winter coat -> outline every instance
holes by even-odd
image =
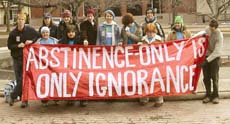
[[[158,22],[156,17],[152,18],[154,19],[148,20],[145,16],[145,21],[146,22],[142,23],[141,27],[142,26],[143,33],[143,37],[146,33],[145,34],[145,29],[148,23],[154,23],[156,27],[157,31],[157,35],[161,36],[162,40],[166,39],[165,38],[165,34],[163,29],[160,23]]]
[[[167,39],[166,40],[168,41],[177,40],[176,30],[174,27],[172,30],[168,35]],[[181,30],[182,33],[184,37],[184,39],[190,38],[191,36],[191,32],[187,30],[185,26],[183,26]]]
[[[106,43],[106,25],[112,25],[113,28],[111,29],[114,31],[112,35],[114,36],[112,36],[113,38],[111,39],[115,40],[113,42],[115,43],[111,45],[117,45],[120,41],[120,29],[119,25],[115,22],[113,20],[112,24],[107,24],[106,22],[102,22],[104,23],[98,27],[97,37],[97,41],[96,44],[99,45],[108,45],[110,44]]]
[[[57,39],[61,39],[66,37],[66,35],[65,35],[67,32],[67,25],[74,25],[76,29],[76,34],[79,35],[79,30],[78,26],[74,20],[70,22],[71,23],[66,25],[66,24],[63,20],[59,23],[57,33]]]
[[[96,45],[97,34],[97,30],[98,26],[96,22],[94,20],[94,25],[92,25],[92,23],[87,20],[83,22],[80,24],[81,39],[82,41],[87,40],[89,43],[89,45]]]
[[[56,38],[57,38],[58,29],[57,25],[53,24],[51,20],[49,28],[50,30],[50,36]],[[46,26],[43,20],[43,25],[39,28],[39,32],[41,32],[41,28],[44,26]]]
[[[129,38],[133,41],[135,42],[132,44],[136,44],[141,41],[142,35],[143,37],[142,27],[135,22],[134,21],[135,26],[135,30],[134,33],[132,33],[129,37],[127,34],[125,28],[127,27],[123,27],[121,31],[121,39],[123,44],[128,44],[128,38]]]
[[[20,31],[19,32],[18,27],[17,27],[10,32],[7,42],[8,49],[11,51],[11,56],[14,58],[18,58],[16,57],[22,58],[23,56],[23,48],[18,48],[18,45],[21,43],[25,43],[27,39],[28,40],[30,40],[37,41],[35,40],[39,37],[39,33],[33,28],[29,26],[25,25],[22,31]]]

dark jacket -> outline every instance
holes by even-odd
[[[29,26],[26,26],[26,24],[21,32],[20,30],[19,32],[18,27],[17,27],[10,32],[7,42],[8,49],[11,51],[11,55],[13,58],[22,57],[23,55],[23,48],[18,48],[18,44],[23,43],[27,42],[26,41],[26,40],[30,40],[37,41],[35,40],[39,37],[39,33],[33,28]]]
[[[68,38],[67,33],[66,33],[64,38],[61,39],[57,42],[60,44],[69,44],[69,41],[72,40],[75,42],[72,44],[77,45],[83,45],[83,43],[77,36],[77,32],[76,35],[74,38]]]
[[[82,41],[87,40],[89,43],[89,45],[96,45],[97,34],[97,30],[98,26],[96,22],[94,20],[94,25],[90,24],[92,23],[87,20],[83,22],[80,24],[81,39]]]
[[[59,24],[57,34],[57,39],[62,39],[66,37],[66,35],[65,35],[67,32],[67,27],[66,23],[62,20]],[[79,34],[79,30],[78,26],[75,21],[70,21],[72,22],[68,25],[74,25],[76,28],[76,34]]]
[[[143,36],[146,35],[145,30],[146,27],[148,23],[154,23],[156,27],[157,31],[157,35],[161,36],[162,40],[166,39],[165,38],[165,34],[163,29],[161,25],[157,20],[158,19],[154,17],[152,20],[147,20],[149,19],[145,18],[145,23],[142,24]]]
[[[51,22],[49,27],[50,31],[50,36],[56,38],[57,38],[58,29],[57,25],[53,24],[51,20]],[[46,26],[43,20],[43,24],[39,29],[40,34],[41,32],[41,28],[44,26]]]

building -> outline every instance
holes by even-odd
[[[6,24],[6,14],[5,12],[7,11],[7,7],[10,7],[8,8],[9,10],[9,14],[10,24],[14,24],[15,21],[18,13],[19,11],[20,10],[26,14],[27,14],[27,15],[31,12],[29,7],[16,5],[14,4],[10,4],[8,1],[4,0],[0,3],[0,25],[2,25]],[[29,0],[25,0],[27,1]]]
[[[145,12],[146,8],[150,7],[155,8],[156,13],[157,11],[157,16],[159,20],[163,23],[171,23],[173,15],[177,15],[178,14],[184,16],[185,21],[189,23],[193,23],[198,22],[199,24],[204,17],[204,21],[206,17],[202,15],[206,14],[210,14],[211,12],[205,0],[180,0],[180,3],[175,5],[173,2],[175,2],[175,0],[85,0],[85,2],[81,4],[79,9],[78,10],[78,16],[80,17],[84,16],[84,11],[88,8],[93,8],[99,12],[100,17],[104,10],[109,9],[113,10],[115,12],[116,16],[121,16],[128,12],[129,12],[137,16],[145,15]],[[14,5],[10,5],[10,19],[11,25],[15,20],[15,18],[19,10],[20,10],[28,14],[32,21],[30,22],[33,24],[40,24],[37,22],[41,22],[41,20],[43,13],[51,10],[52,9],[52,15],[55,17],[61,17],[61,13],[63,12],[64,8],[63,6],[58,6],[57,8],[49,8],[49,5],[57,3],[57,0],[49,0],[49,3],[47,3],[47,7],[41,8],[31,8],[23,6]],[[3,6],[2,7],[3,1],[0,7],[0,25],[1,25],[5,24],[5,12]],[[230,20],[230,9],[229,9],[222,15],[220,19],[223,20]],[[34,3],[38,1],[36,0],[24,0],[24,1],[30,3]],[[225,0],[220,1],[223,2],[227,0]],[[75,7],[77,6],[72,6]]]

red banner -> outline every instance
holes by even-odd
[[[63,100],[70,99],[74,100],[91,99],[99,99],[132,98],[147,96],[163,96],[188,94],[196,89],[201,69],[196,65],[204,60],[207,44],[205,37],[196,37],[191,39],[150,45],[145,44],[141,45],[115,46],[86,46],[53,45],[43,45],[35,44],[24,47],[23,70],[23,100],[32,100],[36,99],[43,100]]]

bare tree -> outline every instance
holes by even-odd
[[[22,6],[26,6],[36,8],[49,8],[49,12],[51,12],[58,8],[59,7],[66,9],[68,9],[72,12],[73,16],[74,19],[78,20],[78,16],[79,10],[78,11],[79,6],[86,0],[58,0],[54,1],[48,0],[30,0],[29,2],[25,0],[6,0],[9,2],[13,4],[19,5]]]
[[[89,8],[93,8],[96,12],[96,14],[95,19],[98,24],[98,17],[102,15],[105,10],[110,9],[112,8],[110,7],[114,7],[119,6],[120,8],[120,2],[119,4],[120,0],[86,0],[85,3],[85,7],[86,7],[85,9]]]
[[[1,0],[1,3],[4,9],[4,11],[5,17],[4,15],[5,18],[4,19],[6,23],[7,28],[6,31],[7,32],[11,31],[10,30],[10,14],[9,13],[11,4],[10,6],[10,3],[7,1]]]
[[[230,6],[230,0],[206,0],[207,3],[210,9],[212,14],[211,13],[211,18],[213,18],[218,19],[222,13],[224,13]]]

